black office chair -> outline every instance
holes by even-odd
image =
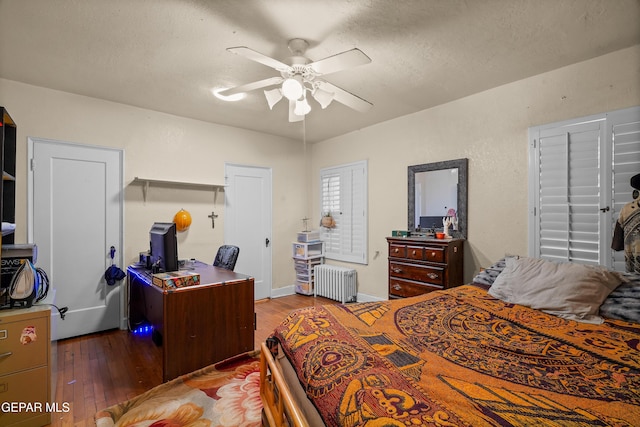
[[[233,271],[239,254],[239,247],[231,245],[222,245],[218,250],[213,265],[219,267],[229,270]]]

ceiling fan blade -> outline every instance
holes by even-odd
[[[290,66],[282,62],[267,56],[244,46],[236,47],[227,48],[227,51],[242,56],[246,58],[262,64],[275,69],[279,71],[286,70],[290,68]]]
[[[308,65],[317,73],[324,75],[365,64],[370,63],[371,59],[359,49],[355,48],[314,62]]]
[[[368,111],[373,105],[369,102],[357,96],[326,81],[322,81],[319,87],[326,91],[334,94],[334,100],[343,104],[355,110],[363,113]]]
[[[300,116],[294,113],[294,110],[296,105],[296,101],[294,100],[290,100],[289,103],[289,122],[298,122],[304,120],[304,116]]]
[[[227,89],[219,92],[219,94],[224,96],[228,96],[240,93],[244,93],[258,89],[279,84],[282,83],[283,79],[282,77],[272,77],[270,78],[264,79],[232,88]]]

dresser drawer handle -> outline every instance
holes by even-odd
[[[399,284],[395,284],[393,287],[393,289],[397,291],[397,290],[401,290],[402,288]]]
[[[427,276],[431,279],[437,279],[439,277],[438,274],[434,273],[428,273]]]
[[[432,252],[431,254],[432,255],[430,256],[435,258],[436,256],[436,252]]]
[[[401,273],[404,271],[400,268],[392,268],[392,272],[397,273]]]
[[[416,250],[413,250],[412,253],[413,256],[417,255],[416,254]]]
[[[0,358],[3,358],[8,357],[12,355],[12,352],[10,351],[8,352],[2,353],[0,354]]]
[[[395,248],[393,252],[395,253],[399,253],[399,249],[397,248]]]
[[[4,330],[0,330],[0,339],[7,339],[8,335],[8,332],[5,328]]]

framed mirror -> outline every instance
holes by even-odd
[[[443,217],[454,217],[457,223],[450,231],[451,237],[466,238],[467,232],[467,196],[468,158],[408,166],[408,231],[413,232],[424,232],[432,229],[443,230]]]

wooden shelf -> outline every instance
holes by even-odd
[[[216,189],[225,187],[225,185],[216,184],[208,183],[201,183],[181,181],[162,180],[154,179],[149,179],[145,178],[135,177],[132,183],[151,184],[157,184],[161,186],[174,185],[181,186],[198,187],[202,187]]]
[[[17,126],[7,111],[4,107],[0,107],[0,167],[2,171],[2,179],[0,182],[0,219],[4,222],[16,224],[15,207],[16,185],[16,158],[17,136]],[[15,237],[14,232],[5,234],[1,241],[4,244],[13,244]]]
[[[149,189],[152,184],[159,186],[176,186],[185,187],[198,188],[206,190],[215,190],[217,196],[218,191],[227,186],[221,184],[201,183],[182,181],[163,180],[135,177],[131,184],[141,184],[143,187],[143,198],[146,203],[148,189]]]

